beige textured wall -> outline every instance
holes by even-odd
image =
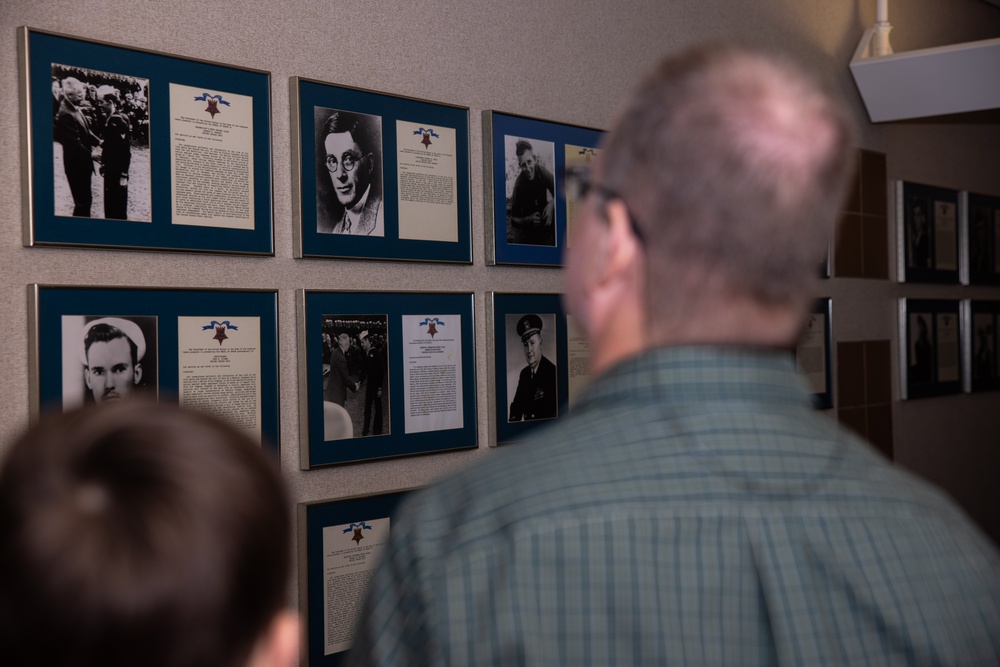
[[[6,443],[28,422],[26,290],[27,283],[137,286],[269,288],[279,290],[279,323],[282,466],[297,502],[424,485],[439,475],[488,455],[484,297],[487,291],[561,291],[560,270],[485,266],[482,203],[481,109],[494,109],[603,128],[640,73],[662,55],[697,41],[738,37],[785,44],[815,63],[833,66],[852,91],[847,64],[865,27],[874,21],[874,0],[670,0],[487,1],[289,0],[282,2],[179,0],[4,0],[0,10],[0,150],[7,167],[0,171],[0,338],[4,344],[0,391],[0,442]],[[271,71],[275,258],[258,258],[21,247],[21,172],[15,36],[18,25]],[[288,83],[292,75],[471,107],[473,266],[292,259]],[[476,291],[476,363],[480,446],[477,450],[299,472],[294,290],[298,288],[443,289]],[[984,394],[896,404],[896,450],[899,461],[944,484],[1000,542],[1000,522],[993,511],[1000,506],[999,394]],[[995,113],[971,117],[876,126],[864,123],[863,147],[888,153],[889,176],[1000,195],[1000,130]],[[893,282],[832,279],[822,295],[834,297],[837,340],[896,339],[895,300],[902,296],[999,298],[997,290],[897,285]],[[1000,36],[1000,9],[979,0],[893,0],[893,45],[900,51]]]

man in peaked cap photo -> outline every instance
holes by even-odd
[[[553,418],[557,416],[557,395],[556,366],[542,354],[542,338],[543,320],[536,314],[526,314],[519,319],[516,328],[517,333],[521,340],[527,365],[520,373],[516,392],[510,407],[509,422]]]

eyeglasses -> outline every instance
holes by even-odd
[[[352,153],[344,153],[339,162],[336,156],[332,155],[327,155],[325,162],[327,169],[332,172],[337,172],[338,165],[342,165],[345,172],[352,172],[363,157]]]
[[[635,236],[641,246],[645,247],[647,238],[645,234],[624,198],[614,190],[603,185],[592,182],[588,177],[584,177],[581,182],[579,192],[579,196],[581,201],[585,199],[591,192],[602,199],[604,203],[613,200],[621,201],[624,206],[632,234]]]

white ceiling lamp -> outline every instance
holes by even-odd
[[[876,24],[865,32],[850,63],[850,69],[872,122],[883,122],[1000,108],[1000,38],[893,54],[889,41],[888,0],[878,0]]]

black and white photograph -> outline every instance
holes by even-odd
[[[991,312],[977,312],[972,314],[972,362],[971,373],[973,383],[988,382],[997,378],[996,353],[996,329],[995,314]]]
[[[908,377],[911,384],[931,384],[934,380],[934,358],[935,340],[933,326],[934,313],[909,313],[909,373]]]
[[[555,146],[553,142],[508,135],[504,136],[505,155],[507,234],[507,243],[518,245],[556,246],[556,217]]]
[[[992,197],[969,192],[962,194],[965,204],[968,244],[968,275],[969,283],[975,285],[1000,285],[1000,197]]]
[[[997,330],[1000,325],[1000,301],[972,300],[966,302],[968,307],[967,318],[969,325],[966,335],[969,352],[969,381],[967,391],[975,392],[1000,390],[1000,337]]]
[[[63,409],[67,411],[80,406],[136,398],[155,400],[157,396],[157,316],[94,316],[62,315],[62,343]]]
[[[932,259],[931,217],[930,204],[926,198],[914,198],[909,209],[907,254],[909,267],[921,269],[928,269],[933,268]]]
[[[317,214],[317,233],[378,237],[384,237],[384,213],[382,159],[382,119],[378,116],[319,107],[314,107],[314,125],[316,134]]]
[[[508,423],[515,422],[556,418],[558,414],[557,366],[554,361],[557,357],[556,314],[522,313],[505,315],[506,342]]]
[[[386,435],[390,434],[387,345],[387,315],[325,315],[322,319],[323,408],[325,441],[344,440],[353,438]]]
[[[962,315],[963,306],[958,300],[900,299],[900,340],[905,341],[905,345],[901,345],[902,399],[921,398],[960,393],[968,388],[963,388],[963,378],[969,378],[968,365],[972,351],[967,345],[971,320]]]
[[[54,215],[64,217],[90,218],[151,222],[149,79],[53,63],[51,67],[52,89]]]

